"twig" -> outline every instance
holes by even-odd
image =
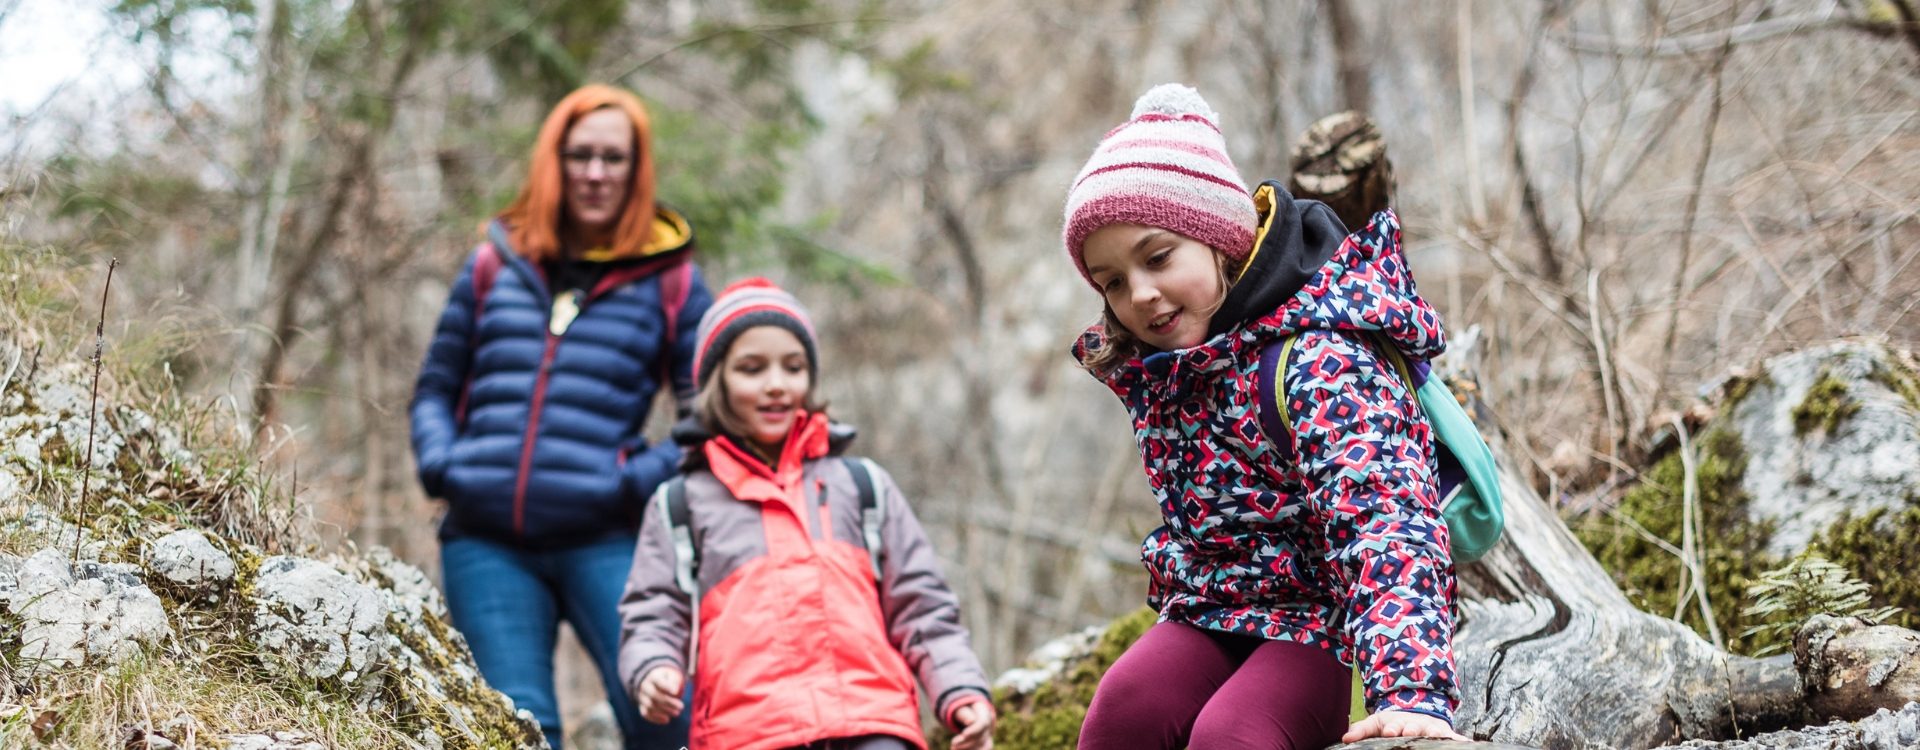
[[[1569,32],[1558,35],[1568,48],[1574,51],[1624,56],[1673,57],[1714,50],[1814,29],[1851,24],[1855,19],[1839,17],[1830,8],[1825,11],[1813,12],[1741,25],[1721,30],[1668,38],[1640,45],[1622,45],[1607,37]]]
[[[0,377],[0,398],[3,398],[6,391],[10,384],[13,377],[24,354],[24,349],[15,348],[13,357],[4,375]]]
[[[110,259],[108,276],[103,290],[100,314],[96,327],[96,339],[92,361],[94,370],[88,424],[88,446],[85,462],[82,467],[83,483],[79,504],[79,523],[76,529],[76,538],[73,561],[77,565],[80,560],[85,530],[88,526],[86,514],[94,450],[94,437],[100,374],[103,363],[104,337],[104,318],[114,270],[117,268],[117,257]]]
[[[1682,549],[1683,583],[1673,619],[1678,620],[1686,606],[1687,600],[1697,594],[1700,611],[1710,639],[1716,647],[1725,650],[1725,643],[1718,627],[1705,583],[1705,576],[1698,547],[1700,505],[1698,495],[1698,480],[1696,463],[1689,433],[1682,418],[1675,414],[1671,420],[1680,442],[1679,451],[1683,468],[1683,532]]]
[[[1599,279],[1600,271],[1595,269],[1588,272],[1588,334],[1599,375],[1603,402],[1607,417],[1610,450],[1618,451],[1625,434],[1623,413],[1624,405],[1618,404],[1615,382],[1616,375],[1606,339],[1606,331],[1600,318]]]

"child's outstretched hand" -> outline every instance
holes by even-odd
[[[1387,710],[1369,716],[1365,719],[1352,725],[1341,739],[1342,743],[1351,743],[1374,737],[1432,737],[1468,741],[1468,738],[1455,732],[1447,722],[1432,716],[1414,712]]]
[[[990,703],[982,700],[957,707],[953,715],[955,723],[961,727],[961,731],[955,735],[951,744],[952,750],[990,750],[992,746],[992,730],[995,723],[995,715]]]
[[[680,714],[684,707],[681,696],[684,685],[684,672],[672,666],[660,666],[651,670],[642,678],[637,698],[639,711],[646,720],[656,724],[665,724]]]

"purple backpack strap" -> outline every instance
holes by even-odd
[[[1292,431],[1283,416],[1283,410],[1277,399],[1284,397],[1284,367],[1286,363],[1281,360],[1293,349],[1286,345],[1291,338],[1269,342],[1263,349],[1256,377],[1258,398],[1256,409],[1260,426],[1267,440],[1290,457],[1293,450],[1293,440]]]

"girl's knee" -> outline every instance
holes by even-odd
[[[1098,686],[1081,728],[1080,748],[1131,748],[1164,746],[1153,739],[1176,737],[1181,734],[1178,720],[1168,708],[1173,702],[1150,680],[1130,679],[1110,671]]]

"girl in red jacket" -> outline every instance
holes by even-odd
[[[686,472],[659,491],[647,511],[621,611],[623,626],[619,668],[645,719],[665,723],[686,709],[680,697],[690,668],[694,683],[690,750],[766,750],[797,747],[872,750],[924,749],[914,678],[925,689],[939,718],[955,732],[954,750],[990,749],[994,716],[982,670],[924,532],[890,476],[868,461],[840,456],[853,431],[830,422],[814,396],[818,361],[811,324],[796,299],[762,278],[729,286],[699,323],[695,358],[696,420],[675,435],[689,448]]]

